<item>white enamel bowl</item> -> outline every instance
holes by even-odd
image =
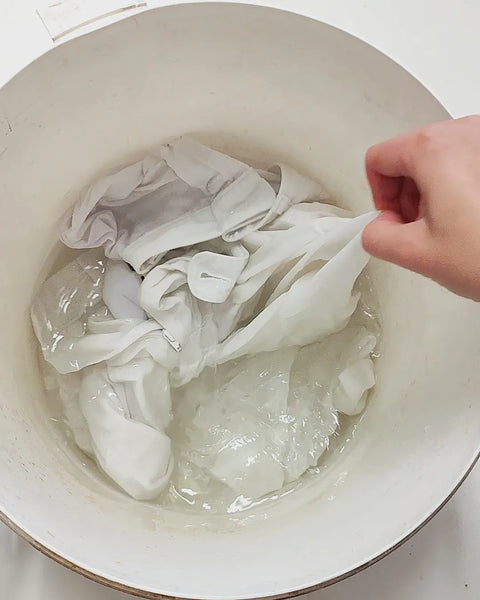
[[[58,216],[84,186],[107,169],[140,158],[150,147],[186,132],[233,155],[267,164],[282,160],[323,181],[333,195],[359,212],[372,206],[363,171],[363,156],[368,145],[425,122],[448,117],[444,109],[418,81],[377,51],[357,39],[314,20],[271,9],[231,4],[188,4],[147,12],[56,48],[32,64],[0,90],[0,120],[8,124],[0,138],[0,192],[2,215],[0,246],[1,315],[0,396],[0,506],[3,520],[45,553],[93,579],[136,594],[219,599],[283,596],[336,581],[385,555],[433,515],[464,478],[478,455],[480,438],[480,313],[477,306],[405,271],[377,263],[373,265],[384,333],[376,389],[349,452],[332,464],[327,477],[270,510],[268,519],[257,518],[234,525],[204,519],[205,523],[132,500],[82,471],[56,441],[43,411],[42,388],[27,310],[35,287],[47,270]]]

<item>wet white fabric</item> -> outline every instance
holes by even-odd
[[[147,315],[139,305],[139,294],[141,279],[127,264],[122,261],[113,261],[111,260],[107,262],[107,267],[104,277],[102,297],[105,304],[114,318],[129,318],[145,320]]]
[[[259,171],[183,137],[160,149],[157,155],[96,182],[66,216],[60,236],[68,245],[79,248],[104,247],[86,252],[47,280],[32,304],[32,320],[45,357],[61,375],[79,373],[77,401],[81,410],[76,412],[70,386],[59,386],[68,406],[69,422],[78,424],[77,444],[94,455],[101,468],[133,497],[145,499],[153,498],[167,485],[173,464],[170,442],[165,433],[171,419],[170,388],[186,385],[204,370],[244,356],[311,344],[344,328],[359,302],[353,285],[369,259],[361,245],[361,231],[376,213],[356,217],[325,202],[325,192],[318,184],[282,165],[269,172]],[[363,402],[361,395],[373,384],[369,361],[347,365],[336,386],[337,409],[350,414]]]
[[[125,264],[100,258],[96,250],[81,255],[48,280],[32,305],[33,324],[45,356],[58,372],[68,374],[57,377],[55,384],[64,407],[66,420],[72,429],[76,442],[82,450],[95,457],[102,470],[128,493],[138,499],[149,499],[156,496],[167,484],[173,467],[169,438],[164,433],[171,420],[170,388],[167,370],[149,356],[138,353],[122,364],[112,364],[104,358],[109,354],[115,354],[115,344],[126,333],[136,330],[142,323],[141,319],[129,318],[133,314],[141,314],[137,300],[139,279]],[[84,368],[88,362],[97,366]]]
[[[201,372],[204,367],[222,363],[246,354],[275,350],[283,346],[308,344],[343,327],[356,307],[359,295],[351,293],[354,283],[369,260],[361,245],[361,230],[374,217],[373,213],[354,218],[334,216],[339,210],[328,205],[313,203],[294,206],[265,230],[245,236],[242,247],[250,256],[247,264],[234,284],[232,276],[228,286],[233,286],[229,297],[222,303],[204,303],[192,294],[190,265],[197,255],[193,250],[163,263],[147,274],[141,286],[140,303],[147,313],[174,335],[184,348],[171,375],[171,381],[176,385],[182,385]],[[196,280],[194,286],[210,286],[210,277]],[[317,303],[311,302],[313,298],[321,299],[321,311]]]
[[[328,447],[330,437],[338,428],[338,412],[354,415],[363,410],[366,393],[375,383],[374,369],[370,354],[376,343],[375,337],[362,327],[348,327],[341,332],[328,337],[325,341],[302,348],[291,347],[240,359],[213,370],[206,369],[198,379],[176,392],[176,432],[178,463],[174,477],[178,488],[194,489],[197,495],[206,494],[213,478],[238,494],[254,500],[269,494],[298,479],[307,469],[316,465],[320,457]],[[204,497],[211,504],[216,499]]]
[[[292,203],[327,197],[320,185],[282,165],[267,177],[241,162],[208,148],[186,137],[182,137],[160,148],[156,156],[150,156],[141,161],[99,181],[90,187],[82,201],[76,204],[65,216],[61,230],[61,239],[65,244],[74,248],[104,247],[107,256],[127,261],[140,273],[146,272],[170,250],[195,244],[218,237],[230,242],[238,240],[271,221],[286,210]]]
[[[165,411],[165,401],[160,390],[158,406],[142,405],[142,399],[146,399],[144,373],[139,376],[134,373],[136,365],[131,364],[122,369],[117,368],[116,378],[112,377],[112,371],[103,367],[92,367],[87,370],[82,380],[79,392],[80,405],[91,435],[94,454],[101,468],[128,493],[138,499],[148,499],[157,495],[167,485],[173,466],[170,440],[164,432],[164,426],[169,424],[169,417],[158,429],[144,422],[144,411],[156,413]],[[153,379],[152,384],[162,387],[162,376],[157,380]],[[146,368],[151,372],[154,368],[153,364],[148,364]],[[139,409],[138,414],[133,414],[132,405]],[[128,371],[133,375],[132,381],[128,380]],[[150,389],[149,402],[154,398]],[[157,419],[151,417],[150,422],[154,423]]]

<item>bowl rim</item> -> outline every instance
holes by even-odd
[[[311,586],[300,588],[287,592],[265,596],[252,596],[248,600],[283,600],[311,593],[338,583],[350,577],[359,573],[383,559],[400,547],[414,536],[430,522],[446,505],[453,497],[472,471],[480,457],[480,449],[471,463],[447,497],[413,529],[402,538],[372,558],[336,576]],[[154,592],[127,585],[97,574],[70,561],[39,542],[18,525],[0,509],[0,520],[15,533],[44,555],[73,572],[81,575],[94,582],[115,590],[148,600],[196,600],[189,596],[174,596],[158,592]],[[203,596],[197,600],[203,600]]]

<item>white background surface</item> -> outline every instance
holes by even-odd
[[[480,2],[475,0],[259,0],[248,4],[265,4],[313,16],[356,35],[378,48],[401,64],[423,82],[455,117],[480,111],[480,75],[477,62],[480,55],[480,38],[478,31],[480,16]],[[480,599],[480,571],[477,564],[480,547],[480,466],[478,466],[461,489],[440,514],[409,542],[375,566],[341,583],[311,595],[312,600],[375,600],[379,599],[398,600],[453,600],[467,598]],[[47,9],[49,4],[62,4],[59,0],[47,2],[40,0],[0,0],[0,85],[46,50],[81,32],[76,30],[53,41],[45,24],[57,34],[80,20],[90,19],[98,15],[101,6],[123,6],[136,3],[107,0],[70,1],[70,5],[81,5],[82,10],[54,14]],[[66,570],[35,551],[0,524],[0,600],[126,600],[129,596],[102,587]],[[145,3],[150,7],[175,3],[149,0]],[[115,15],[88,27],[95,27],[121,17]],[[37,10],[43,15],[44,21],[40,19]]]

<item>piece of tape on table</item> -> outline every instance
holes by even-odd
[[[53,41],[56,42],[74,31],[108,18],[126,16],[138,12],[147,8],[147,1],[128,0],[124,1],[120,0],[51,0],[36,10]]]

